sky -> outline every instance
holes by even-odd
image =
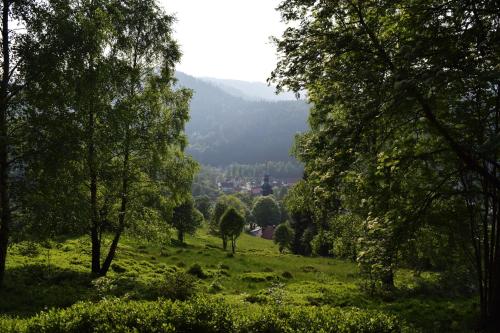
[[[175,14],[177,21],[174,26],[175,36],[180,45],[183,56],[181,62],[177,67],[178,70],[197,77],[210,77],[251,81],[265,82],[276,65],[277,60],[275,48],[269,41],[269,36],[280,36],[285,27],[280,19],[280,15],[275,9],[281,0],[160,0],[161,4],[169,14]]]

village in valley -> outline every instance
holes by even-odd
[[[300,180],[300,178],[292,178],[274,179],[266,173],[260,183],[257,179],[234,178],[232,179],[226,179],[216,183],[220,192],[229,195],[237,194],[250,196],[253,198],[260,196],[265,196],[274,195],[274,196],[282,199],[288,191],[288,189]],[[250,223],[247,228],[247,232],[251,235],[257,237],[261,237],[268,240],[272,240],[273,238],[276,225],[259,226],[253,223]]]

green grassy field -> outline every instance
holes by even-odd
[[[327,258],[305,257],[288,254],[281,255],[273,242],[244,234],[239,238],[237,252],[234,257],[222,250],[219,239],[207,234],[206,230],[201,230],[194,236],[188,236],[185,245],[174,245],[164,246],[146,243],[127,236],[122,241],[104,287],[92,279],[89,273],[90,259],[90,247],[88,238],[67,239],[35,246],[29,243],[16,244],[10,249],[5,289],[0,292],[0,312],[8,316],[29,317],[45,309],[67,307],[79,301],[97,301],[103,298],[103,288],[117,296],[133,299],[152,299],[150,289],[163,280],[168,272],[188,270],[193,264],[200,264],[206,277],[197,279],[197,293],[221,294],[227,302],[237,307],[257,307],[261,305],[283,304],[312,306],[327,305],[338,307],[358,307],[364,309],[376,309],[395,315],[417,329],[427,332],[468,331],[473,328],[477,300],[440,295],[439,289],[425,288],[421,285],[433,286],[435,274],[425,273],[418,278],[405,271],[398,272],[396,283],[399,291],[395,295],[370,297],[360,289],[361,280],[358,275],[356,263]]]

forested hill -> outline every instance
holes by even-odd
[[[191,119],[187,125],[186,130],[190,145],[187,151],[201,163],[217,166],[224,166],[234,162],[247,164],[260,163],[267,161],[287,161],[292,159],[289,154],[295,134],[307,130],[307,115],[309,106],[303,101],[292,100],[288,101],[251,101],[228,93],[218,86],[177,71],[178,85],[195,90],[191,103]]]

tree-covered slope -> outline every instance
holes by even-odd
[[[221,166],[234,162],[250,164],[268,161],[283,161],[290,160],[289,151],[293,142],[294,134],[307,130],[307,117],[308,105],[303,101],[283,101],[279,102],[263,101],[249,101],[229,94],[217,86],[182,73],[177,72],[178,85],[192,89],[194,93],[191,103],[191,119],[187,125],[186,130],[190,145],[188,150],[200,163]]]

